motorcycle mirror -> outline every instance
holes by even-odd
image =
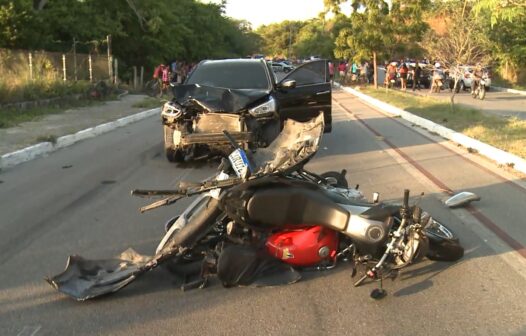
[[[455,208],[464,206],[468,205],[473,201],[479,201],[481,198],[477,195],[471,192],[461,192],[447,199],[444,203],[447,207],[451,208]]]
[[[373,203],[378,203],[380,198],[380,194],[378,192],[374,192],[373,195]]]

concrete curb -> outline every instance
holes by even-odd
[[[356,96],[369,104],[374,106],[390,114],[401,117],[417,125],[465,147],[473,149],[479,153],[495,161],[498,165],[507,166],[526,174],[526,160],[519,157],[469,137],[428,120],[371,97],[349,87],[339,86],[345,91]]]
[[[79,142],[113,130],[115,129],[160,113],[160,107],[141,112],[90,128],[82,130],[76,133],[59,137],[55,143],[48,142],[44,142],[13,152],[5,154],[0,157],[0,169],[8,168],[33,159]]]
[[[498,91],[505,92],[522,95],[526,96],[526,91],[519,90],[507,88],[504,88],[495,86],[491,86],[490,90],[492,89]]]

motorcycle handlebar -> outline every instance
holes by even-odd
[[[409,189],[405,189],[404,192],[403,203],[403,207],[407,209],[409,206],[409,196],[410,192]]]

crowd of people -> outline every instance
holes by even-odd
[[[173,60],[165,63],[162,63],[155,68],[153,74],[153,79],[158,81],[159,91],[159,95],[161,96],[169,90],[170,84],[174,85],[178,85],[184,82],[185,79],[195,66],[195,63],[191,63],[182,61]]]
[[[419,90],[423,87],[429,88],[432,92],[439,84],[441,86],[447,75],[447,71],[445,71],[439,62],[431,63],[426,59],[418,61],[404,59],[397,61],[385,62],[383,67],[379,67],[380,71],[385,71],[385,76],[382,84],[388,88],[393,87],[395,84],[400,86],[401,90],[407,90],[409,83],[412,91]],[[366,61],[362,63],[342,61],[337,65],[337,73],[340,82],[348,84],[356,83],[357,84],[368,84],[373,81],[374,69],[370,61]]]
[[[336,67],[337,71],[336,74],[339,81],[343,83],[369,83],[373,81],[374,70],[370,62],[366,61],[361,64],[354,62],[340,61]],[[335,67],[332,61],[329,64],[329,71],[331,75],[331,78],[335,76],[335,72],[334,71]],[[331,68],[333,69],[331,74]]]

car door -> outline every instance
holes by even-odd
[[[289,118],[300,121],[306,121],[316,116],[321,112],[324,112],[325,122],[325,132],[330,132],[332,126],[331,103],[331,86],[328,68],[328,62],[325,60],[319,60],[306,63],[293,70],[276,85],[274,96],[277,101],[281,119],[284,120]],[[292,80],[296,81],[295,87],[284,87],[283,84]]]

